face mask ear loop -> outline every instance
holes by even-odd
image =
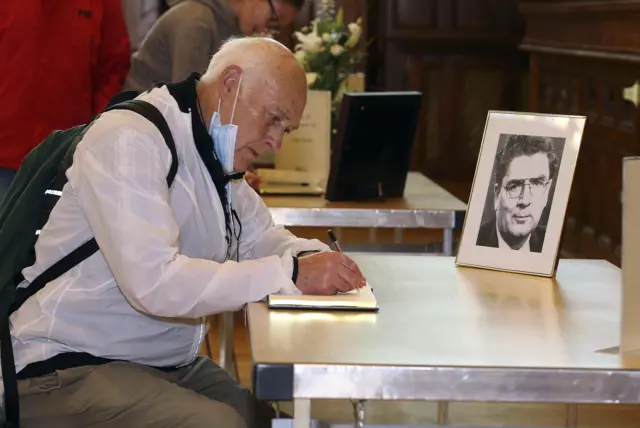
[[[240,90],[243,77],[243,74],[241,74],[234,102],[231,115],[230,124],[234,123],[233,122],[234,115],[237,102]]]

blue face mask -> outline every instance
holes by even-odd
[[[236,141],[238,126],[232,124],[241,84],[242,80],[241,74],[231,114],[230,124],[222,125],[219,112],[221,104],[221,100],[219,98],[218,111],[214,112],[210,121],[209,132],[214,144],[214,151],[220,161],[225,174],[232,174],[233,168]]]

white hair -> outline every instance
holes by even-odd
[[[292,52],[285,46],[276,40],[265,37],[243,37],[228,39],[213,56],[205,73],[200,80],[204,83],[217,80],[222,73],[227,67],[235,65],[241,68],[243,72],[243,83],[240,93],[244,92],[244,88],[248,88],[258,83],[258,78],[265,79],[269,72],[275,71],[280,63],[287,60],[295,59]]]

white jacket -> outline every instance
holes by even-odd
[[[67,172],[68,182],[36,244],[36,264],[23,272],[26,281],[31,281],[48,267],[95,235],[100,251],[44,288],[26,302],[11,318],[11,330],[17,371],[32,362],[42,361],[62,352],[79,351],[106,358],[126,360],[154,366],[178,366],[191,362],[198,353],[205,331],[201,317],[240,308],[248,302],[260,300],[273,293],[299,293],[292,281],[293,255],[300,251],[329,250],[322,242],[297,238],[280,226],[275,226],[268,210],[258,195],[242,179],[231,183],[231,200],[243,226],[239,247],[240,262],[225,261],[227,251],[223,210],[216,190],[194,144],[190,113],[183,113],[165,86],[138,97],[155,105],[166,118],[175,140],[179,165],[176,178],[169,192],[166,181],[172,157],[160,133],[152,123],[134,112],[118,110],[106,113],[97,120],[77,147],[72,167]]]

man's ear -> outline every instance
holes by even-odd
[[[243,72],[242,68],[236,65],[230,65],[223,70],[220,76],[219,83],[219,93],[221,98],[235,97],[236,92]]]
[[[496,182],[493,187],[494,205],[494,210],[497,210],[498,206],[499,195],[500,189],[500,187]]]

